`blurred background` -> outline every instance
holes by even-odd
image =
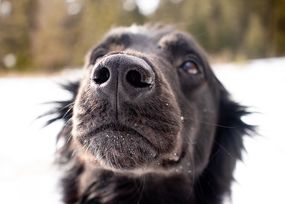
[[[58,83],[78,78],[86,51],[99,41],[106,31],[113,27],[150,22],[170,23],[192,34],[207,52],[213,68],[218,77],[231,93],[235,100],[249,107],[254,113],[242,119],[258,127],[256,135],[245,138],[246,153],[244,151],[243,162],[238,163],[232,188],[232,199],[225,199],[225,204],[267,203],[284,204],[285,162],[284,108],[285,98],[285,0],[136,0],[0,0],[0,195],[0,203],[45,204],[61,204],[59,183],[60,173],[54,164],[55,141],[56,135],[63,125],[61,121],[43,129],[45,119],[35,120],[39,116],[54,106],[45,102],[67,99],[71,95],[60,89]]]
[[[146,22],[157,22],[174,24],[179,28],[190,32],[207,51],[213,61],[238,61],[255,58],[265,58],[285,55],[285,0],[214,0],[117,0],[113,1],[107,0],[6,0],[0,0],[0,72],[19,71],[53,71],[68,67],[77,67],[82,65],[84,56],[87,50],[102,37],[107,30],[114,26],[130,25],[133,23],[142,24]]]

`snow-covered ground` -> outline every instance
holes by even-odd
[[[47,110],[50,106],[41,103],[56,99],[62,99],[69,97],[67,93],[59,89],[56,83],[61,81],[61,77],[12,77],[7,78],[0,78],[0,193],[0,203],[45,204],[59,204],[60,200],[57,185],[59,174],[52,164],[55,147],[55,136],[62,124],[58,123],[42,129],[43,121],[35,121],[36,117]],[[215,71],[218,77],[233,95],[236,100],[251,107],[251,110],[257,113],[245,118],[248,123],[259,125],[259,136],[245,139],[247,151],[244,155],[244,162],[238,164],[235,176],[237,181],[233,186],[232,204],[239,204],[254,203],[263,204],[273,203],[275,204],[285,204],[285,137],[283,128],[285,112],[284,106],[285,102],[285,58],[258,60],[243,64],[233,64],[215,65]]]

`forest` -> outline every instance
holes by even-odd
[[[82,66],[85,54],[104,34],[109,29],[116,26],[126,26],[134,24],[154,23],[173,24],[178,28],[191,33],[206,51],[213,62],[244,61],[249,59],[279,57],[285,55],[285,0],[193,0],[156,0],[157,7],[147,10],[143,10],[141,5],[153,0],[20,0],[0,0],[0,72],[22,71],[42,71],[51,72],[66,68]]]

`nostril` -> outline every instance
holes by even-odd
[[[106,82],[106,80],[107,82],[110,76],[110,73],[108,69],[109,68],[104,67],[100,69],[95,71],[93,78],[94,82],[98,84],[102,84]]]
[[[143,88],[148,87],[152,84],[147,82],[151,80],[149,79],[143,79],[142,74],[139,72],[135,70],[131,70],[127,73],[126,78],[127,82],[134,87],[139,88]]]

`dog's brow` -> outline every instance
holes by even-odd
[[[113,34],[112,36],[112,34],[108,37],[107,38],[105,42],[107,46],[113,44],[121,44],[125,45],[129,44],[130,40],[130,34],[124,32],[124,33],[117,34]]]
[[[164,36],[160,38],[159,43],[160,45],[165,46],[170,48],[173,47],[179,47],[184,48],[189,47],[189,43],[187,39],[183,36],[183,34],[174,32],[176,33],[171,33]]]

